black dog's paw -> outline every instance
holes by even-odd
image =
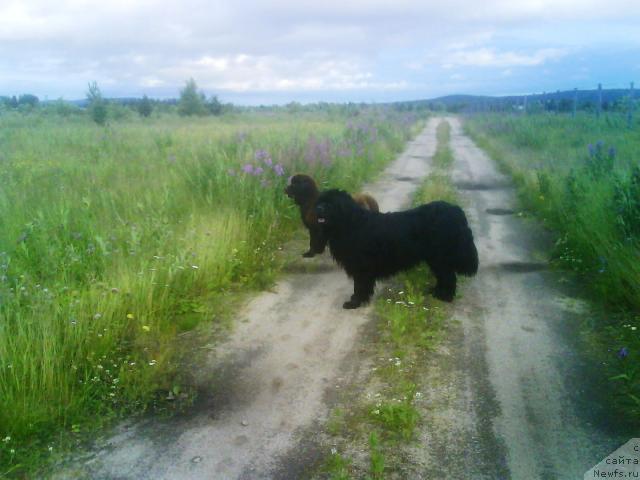
[[[349,300],[343,304],[343,308],[346,309],[354,309],[358,308],[361,304],[361,302],[356,300]]]
[[[453,302],[455,295],[453,292],[441,289],[435,288],[432,293],[434,297],[442,301],[449,302]]]
[[[315,256],[315,253],[312,251],[310,250],[306,252],[301,255],[305,258],[311,258]]]

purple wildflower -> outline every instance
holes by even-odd
[[[255,152],[254,157],[256,161],[263,161],[269,158],[271,158],[270,157],[269,153],[265,150],[264,149],[260,149]]]
[[[254,169],[253,165],[249,164],[247,164],[242,167],[242,171],[245,173],[249,174],[253,173],[253,169]]]
[[[264,171],[265,170],[261,167],[257,167],[253,170],[253,174],[257,176],[261,175]]]
[[[590,156],[592,157],[595,156],[596,152],[596,150],[593,144],[588,144],[587,148]]]
[[[611,158],[615,158],[617,153],[616,148],[613,146],[611,146],[608,150],[608,156]]]
[[[285,172],[284,167],[280,164],[276,164],[273,169],[275,174],[278,176],[280,176],[284,175]],[[291,177],[289,177],[288,183],[290,183]]]
[[[628,348],[626,347],[622,347],[617,353],[618,358],[622,359],[626,358],[629,354]]]
[[[308,164],[314,164],[319,162],[326,166],[330,165],[331,161],[331,150],[332,144],[330,139],[317,140],[314,136],[310,136],[306,146],[305,159]]]

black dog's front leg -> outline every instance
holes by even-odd
[[[436,277],[437,282],[433,292],[433,295],[440,300],[448,302],[452,302],[456,293],[456,275],[454,271],[445,267],[438,268],[434,268],[433,272]]]
[[[309,228],[310,238],[310,246],[308,251],[303,254],[303,257],[307,258],[311,258],[316,254],[322,254],[326,248],[327,240],[320,227],[316,228]]]
[[[364,303],[368,302],[373,294],[374,291],[375,279],[371,277],[363,276],[356,276],[354,279],[354,293],[351,297],[351,299],[343,304],[343,308],[348,309],[353,309],[357,308]]]

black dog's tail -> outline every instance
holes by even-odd
[[[478,253],[474,241],[472,232],[468,225],[463,212],[461,211],[463,218],[463,222],[460,226],[459,232],[457,236],[457,242],[454,267],[456,272],[457,273],[468,276],[472,276],[477,273],[479,261],[478,258]]]

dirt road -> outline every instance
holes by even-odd
[[[452,178],[459,189],[476,238],[481,264],[478,276],[464,283],[451,310],[460,327],[433,359],[423,383],[424,424],[412,449],[415,461],[406,478],[515,479],[576,479],[629,438],[604,409],[593,366],[586,363],[574,340],[579,316],[586,314],[586,305],[565,292],[559,274],[549,271],[540,250],[548,246],[540,227],[515,215],[516,201],[508,180],[496,170],[491,161],[462,132],[459,120],[452,118],[452,142],[455,159]],[[65,478],[117,479],[303,479],[305,468],[316,459],[317,449],[309,448],[306,434],[326,418],[330,393],[344,387],[345,367],[354,357],[364,328],[371,319],[369,307],[348,312],[340,307],[350,293],[351,283],[327,256],[296,262],[274,291],[260,294],[245,308],[230,339],[216,348],[200,371],[199,382],[204,392],[194,414],[186,418],[143,423],[124,429],[88,460],[72,468]],[[379,181],[365,188],[377,198],[383,211],[401,208],[429,169],[429,160],[435,149],[435,119],[384,173]]]
[[[436,375],[447,379],[429,397],[437,406],[431,426],[436,427],[423,435],[423,445],[432,450],[431,464],[424,467],[432,474],[424,478],[443,478],[437,475],[447,474],[445,478],[581,479],[586,471],[631,438],[630,432],[624,433],[624,421],[613,419],[605,407],[597,366],[589,365],[576,340],[580,317],[589,314],[588,305],[571,294],[560,273],[549,270],[546,262],[549,239],[538,222],[523,219],[516,214],[517,202],[510,181],[498,172],[494,164],[462,131],[460,121],[453,117],[451,144],[455,159],[452,178],[459,191],[471,223],[479,252],[481,267],[477,276],[463,286],[463,296],[455,303],[453,316],[461,322],[460,335],[449,344],[449,356],[435,365]]]

